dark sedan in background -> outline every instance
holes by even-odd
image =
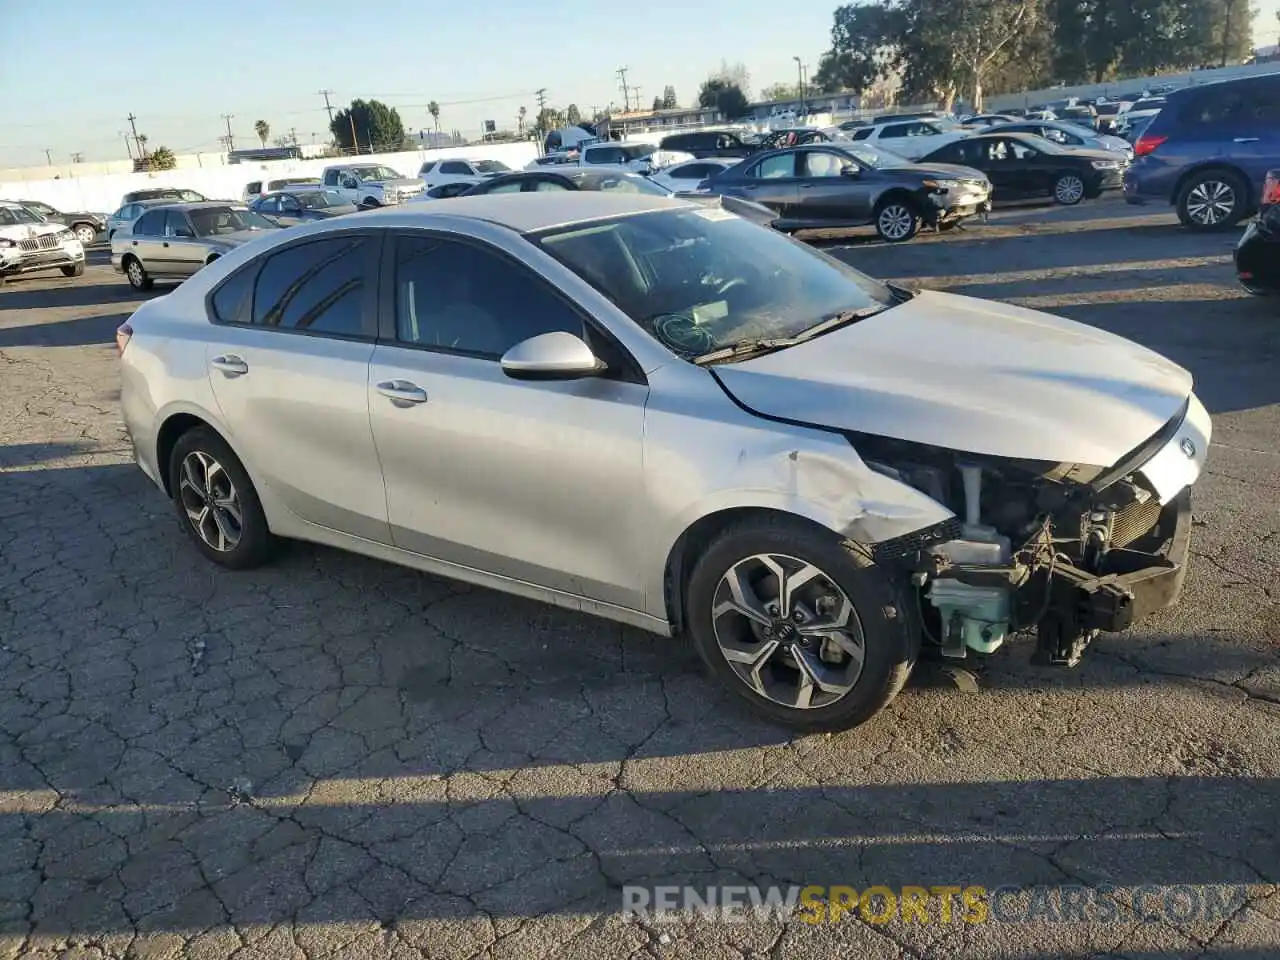
[[[1064,205],[1074,205],[1086,198],[1095,198],[1107,189],[1120,189],[1126,162],[1122,156],[1110,151],[1060,146],[1034,135],[993,132],[960,140],[939,148],[922,159],[922,163],[957,163],[980,170],[990,179],[996,200],[1047,196]]]
[[[1244,289],[1255,295],[1280,295],[1280,169],[1274,169],[1267,172],[1258,216],[1250,222],[1234,251],[1234,257],[1237,276]]]
[[[763,152],[707,180],[701,188],[714,194],[748,199],[772,209],[779,215],[774,227],[787,231],[874,225],[882,240],[901,243],[914,237],[922,223],[942,227],[987,211],[991,187],[985,176],[976,170],[960,166],[914,163],[884,150],[855,144],[839,145],[831,143]]]
[[[302,223],[315,221],[357,212],[357,207],[337,193],[320,189],[292,189],[268,194],[251,203],[249,209],[282,226],[292,226]]]
[[[89,246],[106,227],[106,215],[86,212],[63,212],[41,201],[29,200],[14,201],[45,221],[64,225],[72,231],[84,246]]]

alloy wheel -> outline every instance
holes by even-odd
[[[1055,200],[1065,205],[1071,205],[1079,202],[1083,196],[1085,190],[1083,181],[1077,176],[1070,175],[1059,178],[1055,185]]]
[[[75,233],[77,237],[84,246],[90,245],[94,240],[96,236],[96,231],[92,228],[86,225],[82,225],[76,229]]]
[[[1230,184],[1217,180],[1207,180],[1195,185],[1189,193],[1186,203],[1187,214],[1195,222],[1204,226],[1215,226],[1228,220],[1235,209],[1236,201],[1235,191]]]
[[[736,675],[758,695],[786,707],[803,710],[827,707],[843,698],[854,688],[861,674],[865,656],[865,639],[860,621],[850,599],[828,574],[810,562],[780,554],[757,554],[735,563],[722,577],[716,589],[711,616],[715,638],[720,651]]]
[[[878,220],[878,228],[884,237],[891,240],[900,240],[909,235],[912,229],[914,218],[912,211],[901,204],[890,204],[881,211]]]
[[[128,278],[132,286],[140,290],[145,283],[145,275],[141,265],[137,261],[131,260],[126,269]]]
[[[239,544],[243,530],[243,513],[235,486],[225,468],[206,452],[196,450],[187,455],[182,462],[178,494],[184,511],[194,530],[209,547],[219,552],[230,552]]]

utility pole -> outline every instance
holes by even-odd
[[[330,128],[332,127],[333,117],[333,108],[330,102],[330,96],[335,92],[327,88],[317,92],[325,99],[325,105],[328,115]]]
[[[353,112],[349,110],[348,113],[348,117],[350,125],[350,129],[353,145],[354,154],[359,154],[360,150],[355,127]]]
[[[138,148],[138,158],[141,159],[145,156],[136,128],[136,116],[131,112],[126,119],[130,123],[133,139]]]
[[[120,131],[119,133],[125,141],[128,154],[130,160],[134,160],[133,148],[129,133],[126,131]]]
[[[807,114],[805,102],[805,94],[804,73],[802,59],[798,56],[793,56],[793,60],[797,63],[798,75],[798,93],[800,101],[801,113],[803,115]]]
[[[48,166],[52,166],[51,151],[48,147],[45,149],[47,164]]]
[[[1221,66],[1226,67],[1228,60],[1228,51],[1233,13],[1235,4],[1235,0],[1227,0],[1225,20],[1223,32],[1221,62]]]
[[[634,96],[635,109],[638,111],[643,108],[643,102],[641,98],[641,85],[636,85],[631,88],[631,90]]]
[[[624,95],[624,112],[630,112],[630,90],[627,83],[626,77],[629,67],[623,67],[617,69],[616,73],[620,80],[620,84]]]
[[[289,140],[292,146],[298,146],[298,140],[296,131],[296,127],[291,127],[289,131]]]
[[[84,156],[82,152],[73,152],[71,156],[72,162],[76,164],[82,163],[84,159]]]
[[[234,151],[234,140],[231,125],[231,121],[235,115],[229,114],[224,114],[220,116],[225,122],[227,131],[226,140],[228,147],[228,152]]]

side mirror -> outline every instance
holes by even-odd
[[[860,177],[860,170],[857,166],[850,164],[840,169],[840,175],[844,177],[855,178]]]
[[[534,336],[514,345],[501,358],[501,367],[507,376],[520,380],[572,380],[598,375],[606,368],[582,339],[570,333],[557,331]]]
[[[175,229],[175,236],[179,238],[194,238],[194,233],[190,228],[184,227],[180,227]]]

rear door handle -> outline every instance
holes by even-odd
[[[1259,138],[1257,137],[1236,137],[1233,142],[1238,143],[1249,143],[1258,142]]]
[[[379,394],[391,400],[394,405],[402,407],[409,405],[425,403],[428,398],[426,391],[414,383],[404,380],[392,380],[379,383],[375,387]]]
[[[210,361],[211,366],[230,378],[247,374],[249,370],[247,363],[237,356],[233,355],[222,355],[214,358]]]

